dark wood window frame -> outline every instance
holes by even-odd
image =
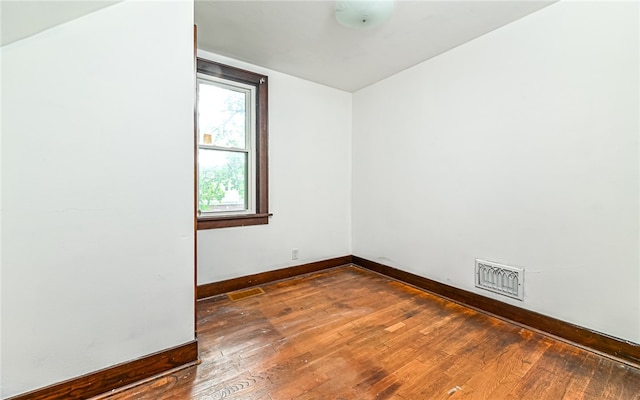
[[[197,72],[207,75],[254,86],[256,91],[256,114],[255,161],[255,213],[250,214],[228,215],[217,216],[213,215],[199,216],[197,220],[197,230],[268,224],[271,215],[268,210],[268,77],[264,75],[214,62],[197,57]],[[199,184],[197,179],[195,185]]]

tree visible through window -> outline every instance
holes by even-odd
[[[198,228],[202,229],[268,223],[267,192],[267,103],[267,77],[204,60],[198,58],[197,99],[198,214]]]
[[[205,79],[198,80],[199,173],[199,209],[201,213],[233,211],[247,211],[251,209],[247,197],[247,182],[250,177],[247,165],[250,160],[251,145],[254,133],[252,113],[252,91],[226,85]]]

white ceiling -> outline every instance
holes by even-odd
[[[67,1],[35,0],[0,0],[0,14],[1,18],[0,37],[0,42],[2,46],[33,35],[55,26],[116,3],[121,0],[114,1],[84,0]]]
[[[335,1],[294,1],[196,0],[195,5],[195,20],[198,27],[198,47],[202,49],[340,89],[352,92],[385,78],[529,14],[554,2],[537,0],[489,1],[478,0],[414,1],[397,0],[394,13],[389,21],[380,27],[367,30],[353,30],[339,25],[335,18]],[[118,2],[91,0],[58,1],[0,0],[1,26],[1,45],[8,44]]]
[[[197,0],[195,4],[195,20],[198,27],[198,48],[348,91],[352,92],[392,75],[529,14],[554,2],[552,1],[505,1],[458,0],[436,1],[397,1],[392,18],[382,26],[368,30],[355,30],[341,26],[335,19],[335,1],[221,1]]]

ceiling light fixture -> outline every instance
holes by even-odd
[[[336,18],[341,25],[351,28],[371,28],[380,25],[389,19],[394,9],[394,0],[352,0],[348,1],[336,1]]]

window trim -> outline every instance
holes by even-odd
[[[255,161],[255,186],[254,190],[255,196],[255,213],[217,216],[213,215],[197,216],[197,230],[268,224],[271,215],[268,210],[268,77],[264,75],[222,64],[198,57],[196,72],[215,77],[254,86],[256,91],[255,118],[256,118],[254,155]],[[195,184],[198,191],[199,178]],[[198,146],[198,141],[196,136],[196,151]],[[198,164],[196,159],[196,169]]]
[[[250,215],[256,213],[255,201],[256,197],[255,173],[256,151],[255,147],[256,129],[256,102],[257,88],[256,86],[220,78],[201,73],[197,73],[198,91],[201,88],[203,83],[225,89],[243,93],[245,102],[245,114],[244,146],[239,147],[210,144],[197,143],[198,157],[202,154],[199,150],[210,150],[230,153],[243,154],[247,156],[246,173],[246,190],[244,202],[245,208],[241,210],[237,210],[216,212],[204,212],[197,214],[205,218],[208,216],[213,217],[217,217],[239,215]],[[197,95],[197,110],[200,111],[200,92]],[[196,126],[197,136],[197,142],[200,138],[200,129]]]

